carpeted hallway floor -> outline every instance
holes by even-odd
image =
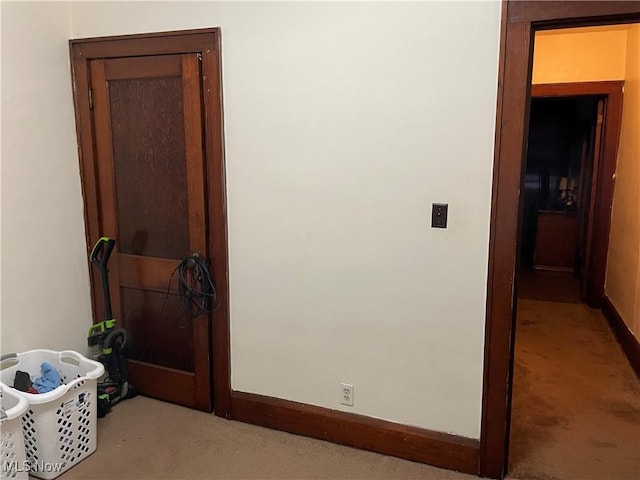
[[[563,273],[543,272],[537,272],[523,266],[520,270],[518,278],[518,297],[523,299],[582,304],[580,289],[580,277]]]
[[[608,327],[600,311],[591,309],[584,304],[537,301],[520,299],[518,310],[510,450],[510,476],[528,480],[636,480],[640,478],[640,383]]]

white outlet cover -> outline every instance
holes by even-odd
[[[340,400],[340,404],[350,406],[354,406],[354,385],[345,383],[340,383],[340,394],[339,398]]]

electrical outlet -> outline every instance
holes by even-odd
[[[354,406],[354,387],[352,384],[342,383],[340,385],[340,404],[350,406]]]

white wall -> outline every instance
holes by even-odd
[[[480,429],[487,258],[499,40],[499,2],[346,3],[265,3],[73,2],[72,25],[74,38],[216,26],[222,27],[229,234],[233,388],[364,414],[422,427],[478,438]],[[449,202],[449,229],[430,229],[430,203]],[[355,405],[352,409],[338,405],[339,382],[355,384]]]
[[[82,204],[74,123],[67,41],[70,35],[70,8],[68,3],[13,3],[2,1],[1,5],[2,17],[2,151],[2,265],[2,333],[1,348],[3,353],[39,348],[86,350],[86,334],[91,322],[90,294],[84,235]]]

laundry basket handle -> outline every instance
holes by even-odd
[[[7,354],[3,354],[0,358],[0,370],[5,370],[3,369],[8,368],[16,365],[19,363],[18,354],[16,353],[9,353]],[[9,364],[5,365],[5,362]]]

